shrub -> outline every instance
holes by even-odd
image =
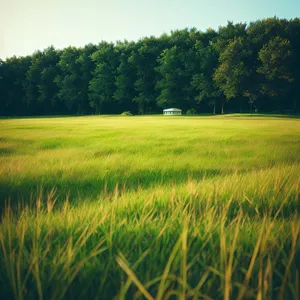
[[[187,110],[187,113],[185,113],[189,115],[196,114],[196,110],[192,108],[192,109]]]
[[[132,116],[133,114],[129,111],[124,111],[124,112],[120,114],[123,116]]]

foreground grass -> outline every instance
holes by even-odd
[[[283,299],[299,299],[299,230],[300,120],[275,118],[256,120],[185,117],[164,118],[160,117],[82,117],[78,118],[1,120],[0,177],[2,220],[0,227],[0,298],[52,299],[73,298],[130,299],[134,298],[161,299],[173,298],[210,299],[270,299],[276,297]]]

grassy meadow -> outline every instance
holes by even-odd
[[[262,116],[228,115],[196,117],[181,116],[138,116],[134,117],[106,116],[10,119],[0,119],[0,299],[235,299],[300,299],[300,119]]]

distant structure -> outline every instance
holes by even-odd
[[[182,110],[177,108],[170,108],[168,109],[164,109],[163,112],[164,115],[180,115],[182,114]]]

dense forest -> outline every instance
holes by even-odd
[[[13,57],[0,61],[0,116],[75,114],[117,114],[127,110],[135,114],[160,113],[165,107],[179,107],[185,112],[192,110],[198,113],[251,112],[300,112],[300,17],[290,20],[274,18],[254,21],[249,24],[241,23],[235,24],[231,22],[217,30],[208,29],[205,33],[194,28],[173,31],[169,34],[164,34],[159,37],[146,37],[134,42],[125,41],[113,43],[101,42],[97,45],[89,44],[82,48],[70,47],[60,50],[51,47],[24,57]]]

